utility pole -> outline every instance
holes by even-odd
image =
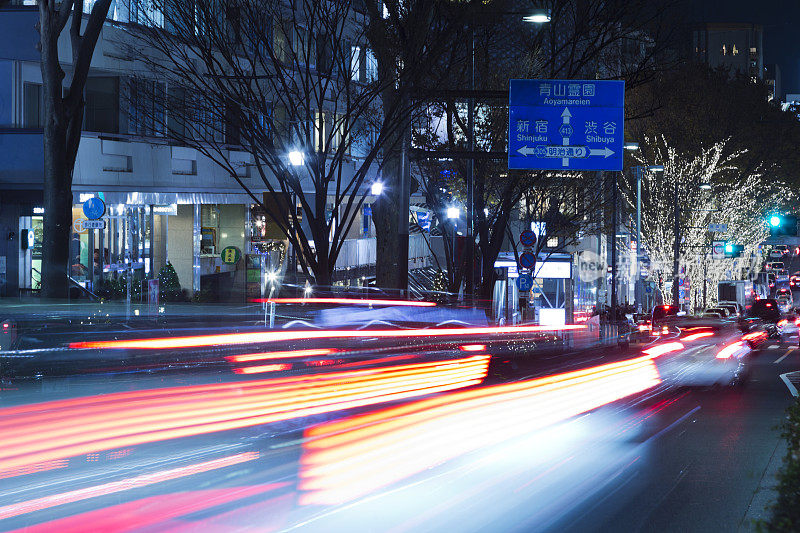
[[[616,321],[617,313],[617,225],[618,212],[617,199],[617,190],[618,186],[617,173],[613,171],[612,200],[612,221],[611,258],[612,262],[611,283],[611,319]]]
[[[467,164],[467,195],[466,218],[466,260],[465,291],[466,297],[469,302],[473,302],[474,288],[474,201],[474,157],[469,157]],[[472,154],[475,149],[475,135],[474,114],[475,100],[474,96],[475,86],[475,35],[474,24],[470,20],[471,48],[470,75],[470,97],[468,101],[468,151]]]

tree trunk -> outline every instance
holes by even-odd
[[[66,298],[68,294],[68,285],[67,276],[71,262],[70,251],[72,216],[72,201],[71,184],[72,168],[68,168],[64,142],[65,133],[56,126],[45,126],[44,142],[45,160],[43,197],[44,201],[42,260],[42,296],[46,298]]]
[[[384,184],[383,193],[376,200],[372,207],[373,217],[376,229],[376,283],[378,287],[389,288],[399,288],[400,282],[400,272],[399,251],[402,246],[408,247],[408,241],[403,242],[399,230],[399,218],[397,214],[397,206],[401,205],[400,176],[400,153],[396,152],[388,155],[385,165],[384,177],[389,179]]]

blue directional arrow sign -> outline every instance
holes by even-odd
[[[580,80],[511,80],[509,100],[509,169],[594,170],[620,171],[623,167],[624,115],[624,81]]]

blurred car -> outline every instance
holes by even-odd
[[[664,353],[653,359],[664,381],[681,387],[687,386],[737,385],[746,382],[750,372],[750,356],[752,349],[751,345],[742,333],[729,321],[716,318],[681,318],[673,322],[680,329],[680,337],[676,340],[671,339],[647,349],[646,353]]]
[[[773,271],[778,270],[786,268],[785,267],[784,263],[781,261],[770,261],[765,264],[765,270]]]
[[[793,308],[793,299],[791,291],[786,289],[780,289],[778,294],[776,295],[776,299],[778,306],[779,310],[783,313],[790,313]]]
[[[755,300],[751,307],[747,310],[747,317],[761,322],[771,337],[777,335],[777,323],[782,319],[777,300],[770,298]]]
[[[792,309],[792,312],[788,313],[785,317],[779,320],[776,325],[781,342],[788,342],[791,337],[797,336],[800,331],[799,324],[800,326],[800,320]],[[800,338],[798,338],[798,343],[800,343]]]
[[[728,311],[730,317],[737,317],[741,315],[741,313],[738,305],[734,303],[719,303],[716,307],[724,309]]]
[[[779,269],[775,270],[776,279],[776,283],[777,282],[789,281],[790,279],[788,270],[784,269]]]
[[[790,277],[789,283],[790,289],[795,290],[800,290],[800,276],[796,273],[791,276]]]
[[[729,310],[722,307],[712,307],[714,308],[709,308],[704,311],[703,314],[704,317],[713,318],[715,317],[720,318],[727,318],[730,314]]]
[[[652,331],[652,318],[650,314],[644,313],[635,313],[632,317],[633,326],[630,338],[630,342],[649,342],[653,336]]]
[[[769,258],[775,258],[780,259],[789,254],[789,249],[788,245],[775,245],[769,254]]]
[[[652,312],[651,323],[654,329],[660,322],[667,320],[671,320],[673,318],[678,316],[678,307],[673,305],[662,305],[654,307]]]

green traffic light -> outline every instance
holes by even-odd
[[[725,252],[730,253],[734,252],[733,251],[733,244],[729,243],[728,242],[725,246]]]
[[[774,215],[770,217],[769,222],[771,226],[776,227],[780,226],[781,222],[781,220],[779,216]]]

